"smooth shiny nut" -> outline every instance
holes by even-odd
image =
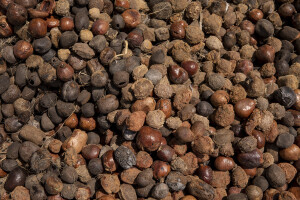
[[[107,32],[109,27],[109,23],[107,21],[100,19],[99,19],[93,23],[92,28],[93,29],[91,29],[94,35],[103,35]]]
[[[240,117],[244,118],[248,118],[251,114],[255,108],[255,101],[251,99],[247,98],[242,100],[241,100],[236,103],[234,107],[235,113]]]
[[[30,43],[23,40],[19,40],[14,46],[13,48],[13,52],[16,58],[18,58],[24,60],[28,58],[29,56],[33,54],[33,48],[31,44]]]
[[[181,67],[180,67],[177,65],[173,65],[168,68],[168,74],[171,81],[176,84],[181,84],[188,80],[188,74],[186,70]]]
[[[233,169],[235,165],[235,163],[233,159],[229,157],[220,156],[215,159],[214,165],[216,168],[217,169],[221,171],[228,171]]]
[[[141,128],[138,134],[136,139],[137,145],[140,149],[150,151],[156,151],[159,147],[161,144],[162,137],[161,133],[157,130],[151,128],[147,126],[145,126]]]
[[[47,32],[47,22],[44,20],[40,18],[35,18],[30,21],[28,26],[28,30],[32,37],[33,36],[35,38],[41,38],[46,36]]]

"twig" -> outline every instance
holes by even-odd
[[[128,54],[128,41],[126,40],[124,40],[125,46],[124,52],[125,53],[116,55],[111,59],[110,63],[111,62],[118,58],[122,56],[124,56]]]
[[[164,10],[167,6],[166,4],[164,7],[159,10],[158,10],[154,12],[148,14],[150,15],[155,14]]]
[[[5,38],[0,39],[0,48],[1,50],[5,48],[3,47],[7,47],[6,46],[11,44],[15,42],[17,38],[15,36],[11,36],[13,37]]]
[[[76,109],[75,107],[74,109],[70,115],[69,115],[67,119],[66,118],[62,124],[61,124],[59,129],[55,132],[56,133],[51,136],[52,138],[55,134],[56,136],[56,134],[64,125],[66,120],[70,118],[73,113],[74,115],[74,113]]]
[[[199,21],[199,25],[201,32],[202,30],[202,26],[203,18],[203,14],[201,10],[200,14],[199,19],[200,17]]]

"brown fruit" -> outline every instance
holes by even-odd
[[[300,135],[299,135],[295,138],[295,142],[294,142],[299,148],[300,146]]]
[[[39,8],[38,11],[42,12],[46,12],[48,14],[52,14],[53,10],[55,6],[56,5],[55,0],[43,0],[41,3]]]
[[[249,175],[252,179],[256,174],[257,172],[257,168],[253,168],[251,169],[244,169],[244,170],[248,176]]]
[[[68,117],[65,121],[64,124],[70,128],[73,129],[77,127],[78,123],[78,119],[76,114],[74,113]]]
[[[18,4],[14,3],[10,3],[7,8],[6,16],[9,23],[16,26],[22,25],[26,23],[27,17],[27,12],[26,8]]]
[[[85,159],[90,160],[94,158],[98,158],[100,151],[100,147],[99,149],[98,145],[91,144],[86,146],[82,149],[82,155]]]
[[[60,20],[55,18],[52,16],[51,17],[46,19],[47,26],[49,29],[57,27],[59,27],[60,23]]]
[[[134,28],[138,26],[141,22],[141,16],[139,12],[137,10],[133,9],[129,9],[125,11],[122,14],[123,20],[124,18],[125,26],[129,28]]]
[[[214,92],[210,98],[211,103],[216,107],[224,105],[228,103],[230,99],[230,97],[228,93],[226,91],[222,90],[216,90],[218,91]]]
[[[300,159],[300,149],[297,145],[293,144],[293,145],[285,149],[280,150],[279,153],[280,157],[285,160],[290,161],[296,161]]]
[[[107,30],[108,32],[109,27],[109,23],[106,21],[102,19],[99,19],[95,21],[92,26],[92,29],[91,29],[94,35],[102,35],[106,34]]]
[[[41,38],[46,36],[47,32],[47,22],[44,20],[40,18],[36,18],[31,20],[28,26],[28,30],[31,35],[35,38]]]
[[[196,173],[199,177],[201,179],[207,183],[210,184],[212,180],[213,176],[213,170],[211,169],[212,168],[206,165],[200,165],[196,172]]]
[[[5,171],[4,172],[2,168],[0,168],[0,178],[3,178],[7,176],[7,173]]]
[[[45,185],[45,189],[47,192],[48,193],[53,195],[57,194],[61,192],[63,188],[63,184],[61,180],[58,178],[54,176],[52,177],[47,178]]]
[[[189,75],[190,76],[191,76],[195,75],[198,71],[199,67],[198,63],[197,63],[193,61],[184,61],[181,63],[181,67],[186,70]]]
[[[64,62],[61,62],[59,66],[58,65],[56,72],[57,70],[57,76],[60,80],[65,82],[68,81],[72,80],[74,73],[74,69],[68,64]]]
[[[60,19],[60,27],[61,31],[72,31],[74,28],[74,23],[73,18],[69,17],[64,17]]]
[[[136,166],[141,169],[145,169],[150,167],[152,165],[153,161],[153,160],[150,154],[144,151],[139,151],[137,155],[136,156]]]
[[[276,83],[276,79],[277,80],[275,76],[271,76],[273,77],[263,79],[264,83],[267,84],[272,83]]]
[[[235,165],[235,163],[233,159],[229,157],[220,156],[215,159],[214,166],[215,166],[217,170],[224,171],[228,171],[233,169]]]
[[[249,17],[252,21],[256,22],[261,19],[262,19],[264,15],[263,16],[263,12],[259,9],[252,9],[249,13]]]
[[[82,165],[86,165],[86,161],[85,160],[81,154],[79,154],[77,158],[76,163],[74,166],[74,168],[77,168]]]
[[[7,8],[9,4],[14,2],[14,0],[0,0],[0,8],[6,9]]]
[[[183,22],[185,21],[179,21],[177,22],[173,22],[175,23],[171,24],[170,28],[170,32],[171,36],[175,39],[183,39],[185,37],[185,33],[186,23]]]
[[[251,22],[249,20],[245,20],[241,22],[240,27],[242,30],[247,30],[250,34],[250,35],[254,34],[255,30],[255,25]]]
[[[79,124],[82,129],[87,131],[91,131],[95,129],[96,127],[96,122],[94,118],[92,117],[88,118],[82,117],[81,116]]]
[[[170,100],[168,99],[161,99],[159,100],[158,100],[156,105],[156,109],[158,109],[164,112],[164,113],[167,119],[168,118],[172,115],[172,105]]]
[[[138,147],[143,150],[152,151],[156,151],[159,147],[161,145],[162,135],[159,131],[151,128],[147,126],[145,126],[141,128],[137,136],[136,141]]]
[[[48,199],[46,200],[65,200],[59,195],[61,194],[56,194],[58,195],[48,196]]]
[[[255,101],[252,99],[247,98],[242,100],[241,100],[237,102],[234,106],[235,113],[240,117],[243,118],[248,118],[251,114],[255,108]]]
[[[23,6],[28,9],[29,8],[34,8],[37,4],[37,0],[15,0],[14,2],[18,4]]]
[[[273,47],[269,45],[265,44],[265,45],[259,47],[257,51],[256,52],[256,57],[259,62],[264,63],[272,63],[274,61],[275,55],[275,51]]]
[[[245,75],[249,74],[250,71],[253,71],[253,63],[249,60],[242,60],[238,62],[236,67],[235,72],[240,72],[245,74]]]
[[[295,102],[294,106],[297,111],[300,111],[300,89],[295,89],[294,91],[296,95],[296,104]]]
[[[175,150],[171,147],[165,144],[163,145],[161,145],[159,149],[157,151],[157,157],[161,160],[167,162],[173,161],[172,160],[175,155]]]
[[[130,32],[127,36],[127,40],[129,44],[129,45],[131,48],[135,48],[140,47],[144,39],[143,36],[142,31],[139,29],[134,29],[134,30]]]
[[[237,159],[242,166],[246,169],[250,169],[258,167],[263,163],[263,156],[261,152],[257,149],[253,151],[248,153],[242,153],[238,154]]]
[[[289,3],[285,3],[281,5],[278,9],[278,14],[282,17],[289,17],[293,16],[294,13],[296,13],[296,10],[293,4]]]
[[[173,65],[168,68],[168,74],[171,81],[176,84],[181,84],[187,81],[189,77],[187,71],[181,67],[180,67],[177,65]]]
[[[175,133],[175,137],[180,141],[178,142],[186,143],[191,142],[193,141],[195,137],[193,132],[189,129],[191,128],[180,126],[182,127],[177,128],[176,132]]]
[[[156,179],[160,179],[165,177],[170,173],[171,169],[170,165],[168,163],[161,161],[157,161],[159,160],[155,161],[154,161],[152,165],[153,173],[153,177]]]
[[[257,130],[252,130],[254,131],[250,134],[253,136],[257,139],[257,148],[260,149],[264,147],[265,145],[266,139],[265,141],[265,136],[262,132]]]
[[[115,9],[118,11],[120,11],[120,12],[130,8],[130,2],[127,0],[115,0],[114,5],[115,5]]]
[[[4,38],[9,37],[13,34],[13,29],[11,25],[9,23],[8,25],[7,18],[5,16],[1,16],[0,19],[0,38]]]
[[[113,150],[111,150],[107,151],[104,155],[103,153],[102,160],[103,166],[105,170],[111,172],[116,171],[117,167],[117,164],[113,156]]]
[[[26,59],[31,55],[33,54],[33,48],[31,44],[30,43],[23,40],[19,40],[14,46],[13,48],[13,52],[16,58],[22,59],[22,60]]]
[[[191,130],[195,135],[195,137],[199,136],[203,136],[206,131],[204,123],[200,121],[197,121],[192,125]]]
[[[294,194],[297,199],[300,199],[300,187],[291,187],[291,189],[290,187],[288,191]]]
[[[294,117],[294,126],[299,127],[300,125],[300,111],[292,110],[290,109],[287,111],[291,112]]]

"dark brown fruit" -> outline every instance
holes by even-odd
[[[156,179],[160,179],[165,177],[170,173],[171,169],[170,165],[168,163],[161,161],[154,161],[152,165],[153,173],[153,177]]]
[[[6,17],[2,17],[1,15],[0,20],[0,38],[4,38],[9,37],[13,34],[13,29],[11,25],[7,22],[7,18]]]
[[[114,5],[115,5],[115,9],[120,12],[124,11],[125,10],[130,8],[130,4],[128,0],[115,0]]]
[[[250,34],[250,35],[254,34],[255,30],[255,25],[251,22],[249,20],[245,20],[241,22],[240,27],[242,30],[247,30]]]
[[[291,17],[296,11],[296,10],[293,4],[289,3],[285,3],[281,5],[278,9],[278,14],[282,17]]]
[[[108,32],[109,25],[107,21],[100,19],[99,19],[93,23],[92,28],[93,29],[91,29],[94,35],[102,35],[106,34],[107,30]]]
[[[106,152],[102,157],[102,162],[103,166],[106,171],[111,172],[116,171],[117,167],[117,163],[115,162],[113,154],[114,154],[113,150],[110,150]]]
[[[238,154],[237,159],[239,162],[243,167],[243,168],[250,169],[258,167],[263,163],[263,156],[261,152],[258,149],[248,153],[242,153]]]
[[[55,18],[52,16],[51,17],[46,19],[47,27],[50,29],[57,27],[60,25],[60,20]]]
[[[35,38],[41,38],[45,36],[46,36],[47,32],[47,22],[44,20],[40,18],[34,18],[36,19],[32,19],[29,24],[28,29],[29,33]]]
[[[212,180],[213,172],[211,168],[212,167],[210,167],[206,165],[200,165],[196,172],[196,173],[199,177],[201,179],[207,183],[210,184]]]
[[[175,39],[183,39],[185,36],[185,29],[187,25],[186,22],[182,21],[177,21],[179,22],[173,22],[175,23],[171,24],[170,28],[170,32],[171,36]]]
[[[60,80],[66,82],[66,81],[70,81],[73,77],[74,73],[74,69],[68,64],[64,62],[60,62],[62,63],[57,67],[57,75]]]
[[[249,17],[251,20],[255,22],[263,18],[263,12],[259,9],[252,9],[249,13]]]
[[[184,61],[181,63],[181,67],[186,70],[189,75],[192,76],[198,72],[199,66],[196,62],[192,61]]]
[[[175,155],[175,150],[171,147],[167,145],[163,145],[158,149],[157,153],[157,157],[161,160],[167,162],[173,161],[172,160]]]
[[[272,63],[274,61],[275,55],[275,51],[273,47],[269,45],[266,44],[260,47],[259,48],[256,52],[256,57],[259,62],[264,63]]]
[[[69,17],[64,17],[60,19],[60,27],[61,31],[72,31],[74,28],[74,23],[73,18]]]
[[[162,137],[161,133],[157,130],[155,130],[147,126],[145,126],[141,128],[137,136],[136,141],[137,144],[140,149],[150,151],[156,151],[159,147],[161,144]]]
[[[82,150],[82,155],[85,159],[90,160],[94,158],[98,158],[100,151],[99,147],[96,145],[90,144],[92,145],[89,145],[85,146]]]
[[[238,62],[235,70],[236,72],[240,72],[245,74],[246,75],[251,71],[253,70],[253,63],[249,60],[242,60]]]
[[[179,141],[183,143],[192,142],[194,139],[194,134],[189,128],[185,127],[182,126],[182,127],[177,128],[176,133],[175,131],[175,136]]]
[[[8,5],[6,15],[8,22],[13,25],[17,25],[16,26],[25,24],[25,23],[27,19],[27,12],[26,8],[20,5],[15,3],[12,3]]]
[[[141,22],[141,16],[139,12],[137,10],[133,9],[129,9],[125,11],[122,14],[123,20],[124,18],[125,26],[129,28],[134,28],[138,26]]]
[[[244,118],[248,118],[251,114],[255,108],[255,101],[251,99],[247,98],[242,100],[241,100],[236,103],[234,107],[235,113],[240,117]]]
[[[215,168],[221,171],[228,171],[233,169],[235,165],[235,163],[233,159],[229,157],[228,157],[221,156],[217,157],[214,163]]]
[[[253,130],[252,134],[251,135],[255,137],[257,140],[257,148],[259,149],[264,147],[265,145],[266,140],[265,142],[265,137],[264,135],[261,131]]]
[[[181,84],[188,80],[188,74],[186,70],[181,67],[180,67],[177,65],[173,65],[168,68],[168,74],[171,81],[176,84]]]
[[[172,104],[170,100],[168,99],[161,99],[159,100],[158,100],[156,105],[156,109],[158,109],[164,112],[164,113],[167,119],[168,118],[172,115]]]
[[[24,186],[27,175],[26,171],[22,168],[20,167],[18,167],[16,168],[10,172],[8,176],[4,185],[4,188],[8,191],[12,191],[18,186]]]
[[[23,40],[20,40],[14,45],[13,50],[15,57],[23,60],[28,58],[29,56],[33,54],[33,48],[31,44],[30,43]]]

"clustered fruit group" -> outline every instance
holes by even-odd
[[[155,199],[170,200],[300,200],[300,0],[70,0],[0,0],[0,122],[0,200],[89,200],[151,200]]]

